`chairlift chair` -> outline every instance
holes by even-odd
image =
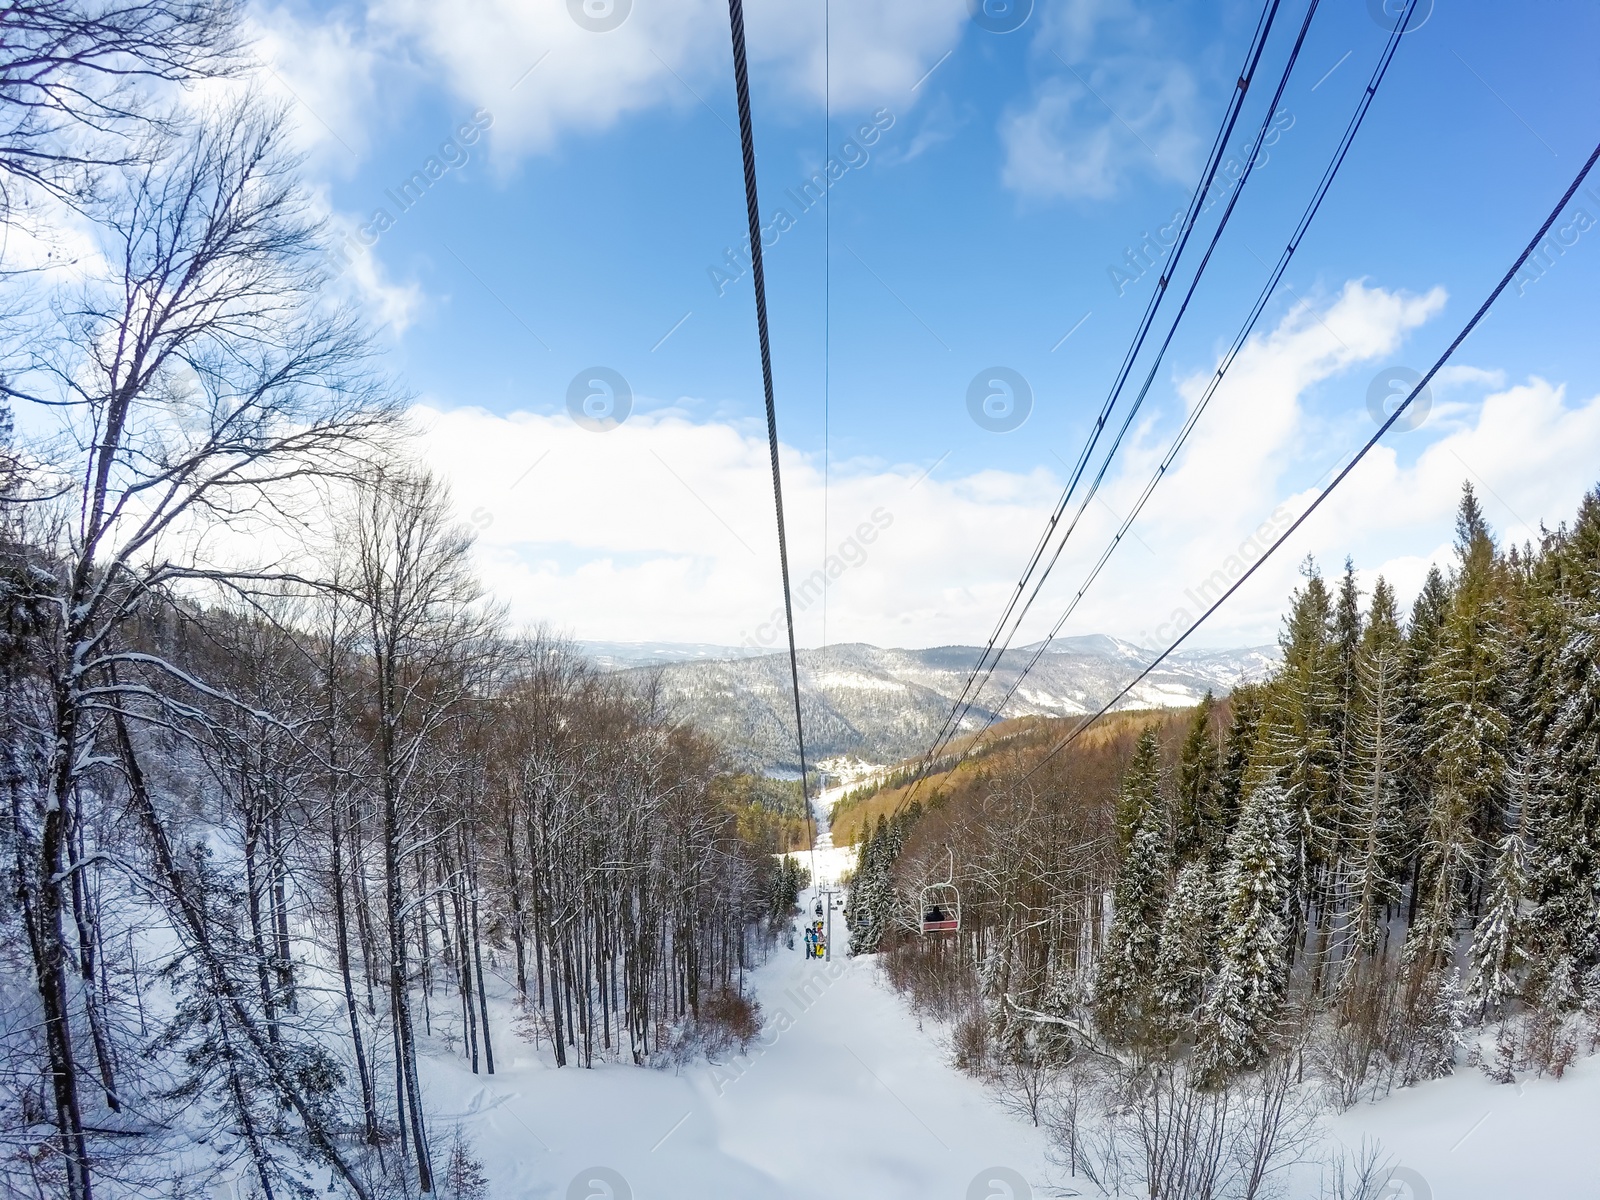
[[[921,930],[923,934],[960,931],[960,898],[959,891],[953,882],[953,851],[950,851],[950,866],[946,881],[924,885],[921,894]]]

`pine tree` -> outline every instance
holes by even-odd
[[[1482,1017],[1493,1016],[1513,993],[1513,972],[1523,958],[1524,922],[1522,906],[1527,884],[1526,856],[1521,834],[1513,832],[1500,840],[1492,873],[1490,898],[1485,915],[1478,925],[1472,950],[1467,996]]]
[[[1217,793],[1222,834],[1217,843],[1219,854],[1223,850],[1226,835],[1232,831],[1243,805],[1246,781],[1252,759],[1255,753],[1264,704],[1265,688],[1259,684],[1242,684],[1234,689],[1229,698],[1231,717],[1225,752],[1220,766]]]
[[[1180,751],[1177,779],[1174,842],[1175,859],[1179,864],[1210,855],[1216,841],[1223,836],[1218,790],[1220,769],[1219,752],[1211,729],[1216,700],[1208,689],[1196,709]]]
[[[1095,1003],[1097,1021],[1107,1037],[1116,1042],[1131,1043],[1145,1038],[1154,1009],[1152,983],[1159,940],[1159,929],[1170,869],[1170,854],[1160,786],[1159,748],[1153,726],[1142,733],[1124,778],[1121,811],[1130,831],[1114,893],[1112,924],[1097,965]]]
[[[1356,653],[1354,694],[1346,737],[1348,796],[1345,808],[1345,853],[1342,870],[1348,955],[1371,954],[1376,950],[1383,905],[1397,898],[1404,818],[1400,782],[1404,762],[1402,714],[1403,644],[1392,590],[1382,576],[1376,581],[1369,615]]]
[[[1154,971],[1153,990],[1160,1029],[1170,1041],[1191,1036],[1215,949],[1216,935],[1215,890],[1208,864],[1197,860],[1179,870],[1161,925]]]
[[[1592,593],[1585,601],[1569,601],[1568,630],[1548,685],[1553,713],[1549,729],[1537,751],[1532,818],[1538,849],[1533,883],[1537,953],[1536,975],[1554,975],[1558,965],[1572,973],[1600,962],[1600,619]],[[1563,982],[1564,992],[1576,993],[1575,979]]]
[[[1267,1051],[1284,996],[1290,926],[1286,911],[1291,895],[1292,850],[1287,829],[1287,798],[1280,787],[1270,784],[1253,789],[1229,844],[1230,860],[1221,885],[1221,919],[1217,969],[1200,1018],[1199,1066],[1203,1078],[1214,1084],[1259,1064]]]
[[[1426,708],[1422,724],[1435,794],[1434,806],[1460,807],[1467,822],[1465,850],[1472,851],[1475,839],[1494,841],[1504,823],[1503,797],[1509,729],[1504,678],[1508,663],[1505,634],[1502,622],[1496,549],[1472,489],[1466,485],[1457,518],[1457,567],[1438,645],[1422,676],[1422,695]],[[1465,865],[1469,876],[1476,862],[1473,855]]]

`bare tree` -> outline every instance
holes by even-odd
[[[15,206],[13,187],[33,185],[78,204],[89,200],[97,170],[106,166],[126,166],[142,160],[149,150],[139,145],[141,132],[170,125],[151,91],[155,83],[183,83],[236,70],[240,66],[237,4],[229,0],[11,0],[0,8],[0,220],[10,219]]]
[[[408,958],[408,917],[426,912],[421,879],[413,896],[407,867],[415,855],[442,837],[427,777],[427,752],[479,684],[488,627],[479,603],[483,594],[469,564],[470,538],[452,518],[443,486],[430,475],[402,470],[376,469],[358,481],[347,535],[353,595],[364,627],[366,652],[372,664],[376,736],[373,768],[381,806],[380,830],[389,982],[403,1124],[409,1127],[421,1191],[433,1191],[433,1173],[418,1077]]]
[[[308,513],[308,482],[347,473],[392,424],[392,412],[371,372],[366,344],[354,319],[316,304],[318,232],[296,184],[281,117],[248,100],[219,111],[163,161],[129,168],[96,213],[105,232],[105,269],[53,303],[48,314],[9,344],[5,395],[61,414],[63,431],[49,449],[66,497],[34,525],[20,600],[39,615],[33,643],[41,686],[34,767],[19,789],[13,820],[19,887],[44,1027],[54,1110],[72,1200],[88,1200],[91,1184],[66,951],[70,885],[81,871],[101,871],[105,864],[80,857],[75,821],[86,779],[110,759],[132,769],[106,719],[172,728],[203,717],[201,700],[223,698],[216,688],[167,657],[129,646],[128,626],[161,595],[208,586],[246,596],[283,567],[249,568],[221,542],[274,524],[291,527]],[[163,816],[153,807],[145,829],[153,838]]]

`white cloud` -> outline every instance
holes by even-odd
[[[1180,65],[1127,58],[1108,61],[1092,72],[1081,70],[1082,79],[1069,74],[1041,81],[1026,108],[1009,113],[1001,122],[1000,135],[1005,152],[1002,177],[1006,185],[1029,197],[1106,199],[1119,193],[1134,175],[1151,174],[1183,182],[1193,174],[1199,142],[1188,116],[1194,105],[1195,86],[1188,70]]]
[[[671,6],[612,0],[628,8],[622,24],[602,33],[582,27],[561,0],[529,4],[514,0],[466,0],[445,7],[427,0],[374,0],[366,21],[374,36],[404,44],[423,66],[442,72],[448,87],[470,105],[486,107],[495,114],[494,149],[509,156],[550,150],[566,134],[602,131],[626,116],[661,105],[691,109],[705,103],[726,120],[732,120],[730,52],[726,5],[719,0],[679,0]],[[968,18],[964,0],[889,0],[875,5],[834,5],[832,97],[840,110],[888,103],[900,112],[916,99],[910,88],[960,37]],[[778,0],[747,5],[747,28],[752,70],[792,99],[820,100],[823,88],[822,24],[819,10]]]
[[[1178,58],[1161,53],[1150,18],[1128,0],[1074,0],[1041,13],[1042,27],[1035,45],[1043,75],[1026,100],[1009,110],[1000,121],[999,134],[1005,153],[1002,181],[1025,196],[1040,199],[1106,199],[1119,193],[1138,175],[1190,182],[1202,148],[1194,121],[1196,87],[1192,73]]]
[[[368,148],[375,116],[373,110],[380,88],[390,96],[397,85],[396,73],[384,67],[392,49],[375,40],[371,29],[334,14],[323,14],[314,20],[303,20],[285,7],[262,8],[254,10],[248,26],[259,67],[251,75],[251,84],[288,105],[293,117],[298,146],[323,169],[343,174],[355,170]]]
[[[640,412],[608,434],[583,431],[563,414],[498,417],[476,409],[421,408],[421,455],[451,480],[462,516],[479,529],[479,552],[486,579],[520,621],[546,621],[586,638],[778,644],[780,595],[766,443],[759,427],[694,421],[678,410]],[[1300,306],[1244,350],[1184,453],[1064,633],[1107,632],[1152,643],[1174,631],[1178,612],[1199,615],[1204,586],[1277,507],[1281,530],[1322,485],[1305,482],[1347,459],[1371,432],[1362,367],[1391,360],[1409,334],[1442,310],[1444,294],[1408,295],[1354,282],[1315,309]],[[1000,609],[1062,483],[1057,470],[922,473],[912,465],[835,470],[827,496],[830,526],[823,535],[823,485],[815,460],[786,447],[783,460],[792,572],[797,589],[834,554],[840,561],[827,600],[827,638],[911,646],[982,640]],[[1495,522],[1520,541],[1530,526],[1569,518],[1600,463],[1600,396],[1571,406],[1559,388],[1536,378],[1489,394],[1455,427],[1392,435],[1422,445],[1407,466],[1389,444],[1380,444],[1330,500],[1206,627],[1199,644],[1251,644],[1272,640],[1301,559],[1312,552],[1330,573],[1354,553],[1367,585],[1381,569],[1409,601],[1431,561],[1444,561],[1462,478],[1474,478]],[[1083,522],[1021,638],[1039,637],[1077,587],[1165,450],[1165,438],[1150,432],[1130,446]],[[797,604],[802,644],[821,642],[823,603],[808,591]],[[1473,368],[1454,371],[1451,387],[1493,386],[1495,374]],[[1192,405],[1210,367],[1179,380],[1179,395]],[[1335,418],[1307,398],[1324,393],[1350,397]]]

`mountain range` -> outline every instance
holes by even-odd
[[[981,650],[971,645],[899,650],[852,642],[798,652],[808,761],[844,755],[874,763],[891,763],[924,751],[946,718]],[[656,675],[663,701],[726,744],[741,766],[753,770],[787,772],[797,769],[788,653],[759,653],[715,645],[662,643],[583,643],[580,647],[603,669]],[[1093,711],[1110,699],[1155,656],[1150,649],[1104,635],[1084,635],[1054,642],[1005,708],[1006,717],[1030,715],[1065,716]],[[1196,704],[1207,690],[1223,695],[1239,683],[1263,678],[1279,660],[1276,645],[1234,649],[1177,651],[1119,702],[1118,708],[1182,707]],[[1038,647],[1013,648],[1003,656],[982,696],[992,706],[1010,687]],[[972,729],[987,721],[993,710],[980,704],[964,719],[963,728]]]

